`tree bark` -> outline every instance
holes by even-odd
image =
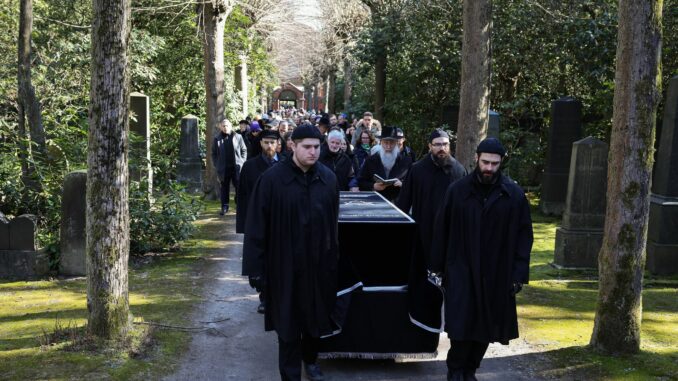
[[[346,59],[344,61],[344,68],[343,72],[344,76],[344,94],[343,92],[344,105],[343,109],[349,116],[351,111],[352,105],[351,103],[353,86],[352,69],[351,65],[350,60]]]
[[[377,50],[383,52],[377,55],[375,65],[375,84],[374,117],[382,123],[382,126],[385,122],[385,114],[384,110],[385,98],[386,76],[387,59],[386,52],[386,48],[383,46]]]
[[[218,125],[223,120],[225,111],[224,98],[224,31],[225,21],[232,9],[232,0],[208,0],[200,4],[198,8],[202,31],[204,58],[204,76],[206,95],[206,118],[205,141],[207,153],[206,160],[206,173],[203,189],[208,199],[216,200],[219,196],[219,190],[218,177],[210,155],[213,139],[218,132]]]
[[[249,79],[248,76],[247,55],[243,53],[240,57],[241,64],[240,65],[240,79],[241,83],[239,85],[241,89],[242,111],[242,117],[243,119],[247,117],[249,113],[248,106],[249,99],[248,98],[249,92],[248,83]]]
[[[18,129],[21,141],[20,157],[22,172],[22,180],[27,188],[36,192],[42,189],[41,184],[36,174],[36,169],[32,159],[44,159],[45,149],[45,135],[41,117],[41,107],[31,80],[31,38],[33,22],[33,0],[20,0],[20,9],[19,31],[18,42],[18,70],[17,74],[18,90]],[[32,154],[34,148],[37,155]]]
[[[328,113],[333,114],[336,112],[336,71],[333,67],[330,71],[328,78],[328,84],[327,89],[328,93],[327,98],[328,102],[327,109]]]
[[[463,33],[460,100],[456,152],[456,159],[470,171],[475,167],[475,151],[480,141],[485,138],[488,126],[489,96],[491,61],[491,0],[464,0],[463,9]]]
[[[129,99],[129,64],[128,53],[131,25],[131,0],[93,0],[91,92],[90,92],[86,229],[88,330],[90,334],[107,339],[123,338],[127,333],[130,325],[128,291],[129,221],[128,205]]]
[[[607,203],[603,244],[599,254],[599,290],[594,327],[590,343],[595,348],[614,353],[634,353],[639,351],[642,304],[641,297],[646,245],[656,121],[656,112],[660,97],[661,13],[661,0],[620,0],[613,119],[609,156]]]

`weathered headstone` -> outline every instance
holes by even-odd
[[[36,250],[36,218],[32,215],[21,215],[8,222],[2,215],[0,219],[0,234],[5,235],[5,241],[0,244],[0,274],[0,278],[11,279],[27,279],[46,274],[49,270],[49,261],[44,252]]]
[[[147,179],[150,192],[153,181],[153,176],[151,164],[151,153],[150,149],[151,139],[150,108],[150,98],[142,93],[134,92],[130,94],[130,133],[136,135],[130,139],[137,142],[131,144],[130,171],[130,179],[138,181],[143,178]]]
[[[500,132],[500,115],[497,111],[489,110],[489,122],[488,126],[487,137],[499,138]]]
[[[76,276],[86,276],[86,200],[87,170],[70,172],[64,179],[61,210],[60,243],[61,256],[60,259],[60,273],[65,275]]]
[[[36,239],[36,219],[34,215],[24,214],[13,219],[9,224],[9,233],[10,239],[9,246],[9,250],[22,251],[35,251],[36,247],[35,243]]]
[[[179,153],[179,162],[177,166],[177,180],[186,185],[186,189],[190,192],[199,192],[202,188],[202,161],[200,157],[199,146],[198,118],[192,115],[188,115],[182,118],[181,123],[180,148]]]
[[[570,97],[565,97],[552,102],[551,119],[551,127],[549,132],[546,167],[542,179],[542,188],[540,204],[540,208],[543,213],[549,215],[561,215],[565,207],[569,171],[570,167],[572,144],[581,138],[582,132],[582,105],[580,101]]]
[[[678,75],[671,79],[668,88],[664,111],[662,131],[652,185],[647,247],[647,259],[646,266],[649,271],[659,275],[678,274],[678,181],[676,181],[678,174]]]
[[[563,216],[562,226],[556,230],[556,240],[554,262],[557,266],[576,268],[597,268],[597,259],[602,243],[606,204],[607,174],[608,148],[607,144],[591,136],[573,143],[571,163],[567,191],[566,205]]]
[[[459,105],[443,105],[441,112],[441,124],[447,125],[451,131],[453,131],[456,135],[457,131],[459,114]]]
[[[5,215],[0,212],[0,250],[9,250],[9,220],[5,216]]]

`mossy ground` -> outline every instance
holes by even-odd
[[[86,304],[86,282],[84,278],[64,280],[50,280],[23,282],[0,282],[0,379],[25,380],[113,379],[118,380],[141,379],[156,379],[173,368],[190,341],[190,333],[171,329],[152,329],[151,335],[146,335],[149,326],[135,324],[131,339],[133,350],[92,350],[80,345],[73,349],[73,339],[82,340],[87,317]],[[201,276],[202,258],[221,247],[219,230],[224,225],[217,220],[218,203],[209,203],[206,210],[197,222],[199,230],[194,239],[185,242],[180,251],[131,261],[129,277],[130,307],[134,320],[180,326],[192,326],[189,318],[192,308],[200,301],[202,288],[207,280]],[[64,334],[50,338],[56,330]]]
[[[519,295],[518,306],[521,336],[544,352],[538,358],[548,360],[536,366],[538,376],[546,378],[558,378],[584,380],[678,380],[678,277],[659,278],[646,274],[643,295],[642,336],[641,353],[630,356],[606,356],[587,347],[592,332],[598,288],[597,271],[577,270],[560,270],[552,267],[556,228],[561,219],[541,216],[534,208],[533,213],[535,238],[531,262],[531,282]]]

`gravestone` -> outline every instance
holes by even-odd
[[[0,234],[5,236],[0,245],[0,278],[19,279],[27,279],[46,274],[49,270],[49,262],[47,257],[44,252],[40,252],[36,250],[36,218],[32,215],[21,215],[8,222],[6,218],[0,218]]]
[[[142,178],[146,178],[148,182],[148,189],[150,194],[153,181],[153,176],[151,164],[150,137],[151,128],[150,119],[150,98],[142,93],[132,92],[130,95],[130,133],[135,135],[129,140],[133,142],[130,146],[130,180],[140,181]]]
[[[457,132],[459,113],[459,105],[443,105],[441,112],[441,124],[448,126],[450,130],[456,134]]]
[[[177,178],[178,182],[185,184],[187,191],[194,193],[201,191],[202,187],[202,162],[199,150],[199,141],[198,118],[192,115],[188,115],[182,118],[181,123],[180,148],[179,153],[179,162],[177,166]]]
[[[9,250],[9,221],[1,211],[0,214],[0,250]]]
[[[86,196],[87,174],[86,170],[70,172],[65,178],[63,187],[61,211],[60,242],[61,257],[60,260],[60,273],[64,275],[75,276],[85,276],[87,271],[86,266]]]
[[[488,126],[487,137],[491,137],[499,139],[500,131],[500,115],[497,111],[489,110],[489,122]]]
[[[9,250],[22,251],[35,251],[36,249],[35,245],[36,231],[36,218],[32,215],[26,214],[14,218],[9,224],[9,233],[10,239],[9,246]]]
[[[552,102],[551,119],[551,126],[548,139],[546,167],[542,177],[542,188],[540,204],[540,208],[543,213],[549,215],[563,215],[567,193],[568,181],[572,148],[572,144],[581,138],[582,132],[582,106],[581,102],[571,97],[565,97]]]
[[[662,134],[657,157],[652,186],[647,245],[647,269],[653,273],[661,275],[678,274],[678,183],[676,179],[678,175],[678,76],[674,76],[670,81],[667,92],[667,97],[664,108]]]
[[[605,219],[607,178],[608,147],[606,143],[592,137],[588,137],[573,144],[566,201],[562,224],[556,231],[556,238],[554,263],[559,266],[571,268],[597,268],[598,253],[602,245],[604,223]]]

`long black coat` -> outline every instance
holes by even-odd
[[[320,154],[319,161],[335,173],[340,191],[349,191],[349,182],[355,177],[354,170],[354,163],[348,155],[342,152],[338,152],[337,154],[332,154],[328,147],[328,149]]]
[[[337,287],[338,245],[338,208],[339,194],[334,173],[318,162],[305,174],[295,165],[293,160],[286,160],[275,165],[261,175],[249,199],[243,253],[243,275],[256,276],[263,275],[266,287],[264,293],[266,300],[265,324],[266,330],[275,330],[284,341],[298,340],[302,332],[313,337],[319,337],[331,334],[338,328],[331,317],[335,308]]]
[[[467,173],[463,166],[453,158],[452,165],[448,173],[434,162],[430,154],[428,154],[412,165],[404,182],[398,198],[395,205],[404,212],[409,214],[411,208],[411,215],[418,225],[420,240],[425,254],[429,253],[436,213],[439,209],[449,185],[465,176]]]
[[[244,233],[249,198],[259,177],[271,166],[268,161],[261,153],[260,155],[246,161],[243,166],[240,173],[239,184],[237,191],[236,228],[236,233]]]
[[[229,161],[226,157],[226,150],[225,145],[228,141],[228,136],[222,132],[220,132],[213,138],[212,152],[211,152],[213,163],[217,171],[220,181],[224,181],[225,172]],[[247,158],[248,151],[242,136],[234,132],[233,131],[231,141],[233,148],[232,164],[234,164],[237,171],[241,171],[240,170]]]
[[[360,170],[358,181],[359,187],[361,191],[374,191],[374,184],[373,175],[376,174],[385,179],[398,178],[403,182],[412,164],[411,158],[404,156],[398,156],[394,165],[387,178],[379,153],[373,155],[368,157]],[[398,197],[401,187],[389,186],[380,193],[389,200],[393,201]]]
[[[521,188],[505,176],[501,175],[487,197],[483,197],[475,172],[454,183],[448,188],[443,206],[437,218],[434,232],[430,268],[433,272],[444,272],[445,304],[445,328],[451,340],[471,340],[481,342],[500,342],[506,345],[510,339],[518,338],[518,331],[515,296],[511,294],[513,283],[527,284],[529,277],[529,264],[533,235],[529,204]]]

